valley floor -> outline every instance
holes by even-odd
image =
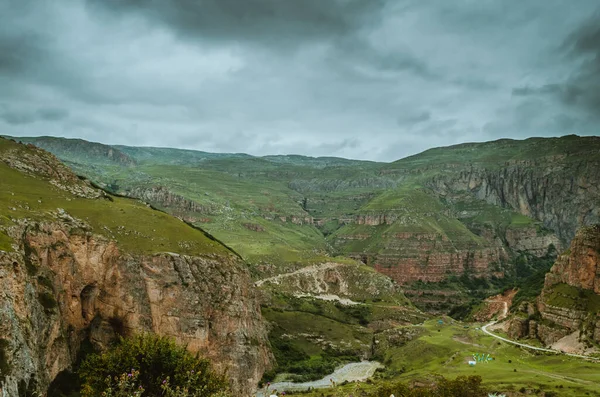
[[[552,391],[557,396],[600,396],[600,363],[545,351],[540,351],[512,344],[508,341],[497,339],[495,335],[490,335],[483,329],[485,325],[456,322],[449,318],[427,320],[421,327],[422,331],[419,337],[398,346],[392,346],[387,349],[383,358],[386,366],[385,371],[376,373],[372,383],[366,383],[362,386],[365,391],[374,391],[378,385],[386,382],[428,380],[436,373],[451,378],[463,375],[479,375],[491,392],[512,393],[522,392],[534,395]],[[351,394],[356,385],[349,385],[338,386],[341,390],[326,389],[313,392],[307,395],[332,395],[341,392]],[[473,367],[468,364],[475,354],[489,354],[494,360],[478,363]]]

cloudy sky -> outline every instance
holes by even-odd
[[[600,135],[600,4],[595,0],[117,0],[1,0],[0,5],[0,134],[19,136],[55,135],[116,144],[164,146],[223,152],[244,152],[257,155],[291,153],[391,161],[431,147],[463,142],[536,136]]]

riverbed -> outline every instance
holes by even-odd
[[[356,381],[363,381],[372,376],[378,367],[383,367],[383,365],[375,361],[363,361],[361,362],[349,363],[337,369],[331,374],[319,380],[301,383],[285,382],[277,382],[270,385],[267,393],[264,387],[256,392],[256,397],[263,397],[271,394],[276,390],[278,395],[283,391],[289,392],[294,391],[301,391],[310,388],[323,388],[332,387],[332,379],[336,384],[340,384],[345,381],[351,382]]]

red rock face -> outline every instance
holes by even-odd
[[[427,282],[438,282],[447,278],[449,274],[459,274],[466,273],[473,277],[489,277],[492,275],[491,268],[491,263],[499,263],[502,253],[500,249],[489,248],[487,249],[468,251],[461,251],[453,253],[445,252],[433,252],[429,254],[425,251],[416,257],[412,258],[400,258],[396,256],[379,256],[377,261],[374,265],[376,270],[387,275],[399,283],[403,284],[419,280]]]
[[[465,273],[473,277],[489,277],[493,274],[502,278],[504,272],[494,270],[494,265],[508,258],[502,247],[470,247],[457,248],[450,242],[446,236],[432,233],[415,233],[403,232],[395,234],[393,239],[387,243],[386,253],[376,255],[372,264],[376,270],[389,276],[397,282],[403,284],[419,280],[426,282],[438,282],[444,280],[451,274],[461,274]]]
[[[564,254],[560,256],[546,277],[545,286],[549,287],[555,284],[562,283],[568,284],[575,287],[593,291],[597,294],[600,294],[600,225],[582,228],[577,234],[571,245],[570,249]]]
[[[20,382],[33,383],[42,393],[56,375],[72,366],[83,340],[87,339],[98,348],[104,348],[120,334],[151,332],[172,337],[192,351],[200,353],[211,359],[217,369],[227,373],[236,394],[246,396],[251,394],[271,360],[265,324],[262,319],[258,300],[245,265],[234,255],[189,256],[166,253],[151,255],[134,255],[121,252],[115,243],[90,233],[71,233],[72,225],[57,222],[49,224],[33,224],[14,231],[13,236],[22,248],[21,252],[9,253],[0,252],[0,292],[0,333],[4,354],[11,362],[14,376],[3,386],[11,396]],[[44,295],[55,302],[52,308],[46,307],[40,299]]]
[[[560,284],[567,284],[581,290],[587,290],[600,295],[600,225],[596,225],[582,228],[578,231],[571,244],[570,249],[558,257],[557,261],[546,276],[544,288],[538,300],[538,310],[547,324],[538,328],[538,336],[547,344],[555,342],[558,336],[564,336],[581,328],[583,324],[588,324],[583,328],[584,334],[596,341],[600,341],[600,320],[597,313],[594,314],[577,307],[561,307],[551,304],[548,300],[548,296],[553,293],[553,286]]]

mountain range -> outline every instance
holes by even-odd
[[[258,157],[237,153],[210,153],[192,150],[111,145],[55,137],[0,138],[2,185],[0,196],[0,259],[3,266],[2,332],[10,337],[0,339],[0,369],[8,389],[16,393],[47,388],[57,376],[73,369],[84,346],[101,349],[118,335],[145,330],[170,335],[207,355],[232,375],[232,389],[245,395],[262,379],[266,380],[280,372],[291,372],[298,380],[311,379],[346,361],[374,358],[390,361],[389,368],[399,368],[400,359],[377,347],[376,341],[398,341],[397,328],[421,323],[435,315],[450,314],[456,319],[469,319],[486,297],[519,287],[507,330],[515,339],[532,335],[549,345],[585,326],[589,342],[597,344],[597,315],[594,265],[587,267],[579,283],[563,274],[580,274],[579,259],[568,260],[574,244],[584,234],[593,243],[598,236],[584,227],[600,223],[600,137],[567,136],[464,144],[434,149],[390,163],[292,155]],[[581,310],[576,321],[566,322],[564,312],[580,290],[591,303]],[[401,335],[402,345],[418,335],[410,331]]]

